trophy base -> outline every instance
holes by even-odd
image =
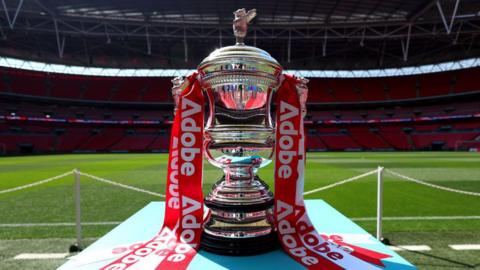
[[[238,186],[226,184],[225,175],[214,184],[212,191],[205,199],[204,203],[207,208],[229,212],[252,212],[265,210],[273,207],[274,203],[274,198],[272,193],[268,190],[269,186],[257,176],[254,177],[253,183],[249,186],[238,185]]]
[[[211,192],[205,199],[205,204],[210,210],[208,217],[204,224],[201,242],[201,248],[207,251],[218,254],[227,255],[253,255],[263,253],[274,250],[279,246],[277,236],[272,223],[273,219],[273,209],[274,203],[273,194],[268,190],[268,186],[257,175],[252,180],[247,182],[239,181],[225,181],[225,177],[222,177],[214,186]]]
[[[272,251],[280,247],[278,240],[278,236],[274,230],[269,234],[256,237],[242,238],[232,238],[215,236],[204,232],[202,235],[201,244],[201,249],[213,253],[221,255],[242,256],[255,255]]]

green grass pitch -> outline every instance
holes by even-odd
[[[308,153],[305,186],[306,191],[375,169],[379,165],[403,174],[439,185],[469,191],[480,192],[480,153],[432,152],[407,152],[363,153]],[[0,158],[0,190],[27,184],[77,168],[84,172],[159,193],[164,193],[167,158],[167,154],[79,154],[69,155],[14,157]],[[384,221],[384,234],[396,244],[426,244],[435,249],[428,254],[445,258],[449,261],[413,253],[401,253],[421,269],[450,269],[457,268],[480,269],[480,251],[454,252],[447,248],[449,244],[480,244],[480,219],[451,220],[442,219],[438,220],[424,220]],[[438,190],[401,180],[385,174],[384,197],[384,217],[467,216],[480,216],[480,198]],[[73,176],[68,177],[28,189],[0,195],[0,224],[50,223],[71,222],[75,220],[73,188]],[[73,226],[15,227],[0,226],[0,269],[50,269],[62,263],[62,261],[21,262],[12,260],[14,253],[64,251],[75,234]],[[81,177],[82,217],[83,222],[123,221],[151,201],[160,198],[124,189]],[[306,196],[306,199],[322,198],[350,218],[376,217],[376,175],[368,177],[331,189]],[[203,192],[207,193],[221,174],[220,170],[205,164]],[[112,229],[114,225],[83,226],[84,237],[95,239]],[[259,171],[260,176],[273,187],[273,164]],[[359,225],[371,232],[375,232],[375,221],[357,221]],[[44,250],[29,250],[29,244],[43,246]],[[65,243],[56,247],[58,242]]]

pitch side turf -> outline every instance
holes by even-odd
[[[401,254],[415,263],[422,263],[421,269],[431,269],[476,268],[480,262],[480,251],[452,251],[447,244],[480,244],[480,198],[434,189],[398,179],[386,174],[384,190],[384,216],[394,219],[384,221],[384,232],[396,245],[425,244],[432,246],[432,251],[426,253],[450,258],[465,265],[457,264],[418,254]],[[14,251],[37,252],[65,251],[66,246],[40,245],[36,241],[50,243],[51,238],[74,238],[74,226],[64,226],[60,224],[74,222],[73,177],[68,176],[40,186],[0,195],[0,240],[0,269],[49,269],[62,261],[41,261],[36,268],[30,268],[35,263],[15,261],[11,259],[14,255],[8,246],[16,245]],[[374,169],[379,165],[402,174],[443,186],[469,191],[480,192],[480,153],[431,152],[394,152],[390,153],[308,153],[305,191],[330,184]],[[14,157],[0,158],[0,190],[16,187],[60,174],[75,168],[90,174],[155,192],[164,193],[167,154],[81,154],[69,155]],[[121,222],[152,200],[160,200],[157,197],[113,186],[82,177],[82,221],[87,222]],[[306,198],[322,198],[347,216],[356,219],[358,224],[373,233],[375,229],[375,221],[367,218],[376,217],[376,176],[373,175],[350,183],[306,196]],[[92,238],[100,237],[115,226],[111,225],[89,225],[83,227],[84,236]],[[220,176],[220,171],[207,165],[204,174],[204,193],[209,192],[212,183]],[[273,169],[272,165],[259,171],[261,177],[273,186]],[[37,243],[40,247],[30,251],[29,243]],[[397,220],[398,217],[412,217],[407,220]],[[46,239],[44,240],[19,240],[19,239]],[[47,223],[36,227],[35,223]]]

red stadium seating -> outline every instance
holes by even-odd
[[[47,95],[45,80],[46,75],[41,73],[22,71],[13,71],[9,73],[10,85],[13,92],[26,95],[43,96]]]
[[[479,84],[478,82],[480,74],[480,68],[472,68],[474,69],[469,69],[457,71],[456,83],[454,87],[455,92],[458,93],[475,91],[479,91]]]
[[[26,95],[45,96],[60,98],[92,100],[96,101],[149,102],[172,102],[170,91],[172,85],[169,78],[136,78],[79,76],[73,75],[60,75],[29,71],[9,69],[3,69],[4,79],[0,81],[0,92],[9,92]],[[479,84],[477,79],[480,75],[480,68],[473,68],[464,70],[407,76],[378,78],[351,78],[347,79],[317,78],[310,79],[309,86],[309,102],[344,102],[375,101],[405,99],[413,99],[419,97],[429,97],[476,91],[480,91]]]
[[[384,86],[383,81],[385,81],[381,78],[376,80],[369,79],[365,79],[359,78],[361,79],[356,79],[356,86],[361,90],[361,94],[363,98],[364,101],[378,101],[385,100],[386,98]]]
[[[335,97],[335,101],[340,102],[353,102],[358,101],[360,100],[360,96],[354,91],[354,86],[353,84],[354,80],[350,79],[336,79],[334,80],[329,80],[328,82],[330,86],[331,89],[333,89],[333,96]]]
[[[11,154],[65,152],[168,151],[170,121],[173,116],[170,109],[149,109],[153,106],[172,106],[170,78],[129,78],[64,75],[9,69],[2,69],[3,77],[0,81],[0,117],[20,116],[20,119],[0,120],[0,153],[6,151]],[[308,102],[320,109],[309,110],[306,123],[308,149],[320,151],[329,150],[337,151],[352,150],[415,150],[456,149],[459,142],[479,139],[480,123],[470,116],[480,113],[480,105],[478,101],[480,68],[465,70],[401,77],[332,79],[314,78],[310,80]],[[69,121],[65,120],[122,120],[122,123]],[[37,103],[26,96],[42,96],[45,102]],[[428,117],[460,116],[464,117],[448,119],[429,119]],[[154,122],[133,124],[131,120],[153,120]],[[41,122],[31,119],[27,121],[24,117],[48,119]],[[391,122],[392,118],[402,122]],[[460,95],[465,92],[468,96]]]
[[[340,131],[338,127],[332,127],[320,126],[322,127],[318,127],[317,129],[319,133],[319,134],[334,133],[339,133]]]
[[[115,101],[134,102],[139,101],[141,98],[141,92],[145,86],[144,83],[144,79],[142,78],[133,78],[129,79],[126,79],[120,82],[118,89],[116,90],[111,98],[111,101]]]
[[[142,101],[149,102],[170,102],[172,101],[171,96],[171,89],[172,85],[170,79],[168,78],[154,78],[156,79],[149,80],[149,81],[145,89],[145,93],[143,94]]]
[[[406,76],[404,77],[394,77],[386,79],[386,83],[388,86],[388,91],[390,99],[394,100],[397,99],[412,99],[417,97],[417,88],[416,90],[417,76]]]
[[[416,131],[427,131],[431,132],[435,131],[439,129],[441,125],[439,124],[426,124],[420,125],[421,124],[415,126],[415,128]]]
[[[382,107],[374,109],[364,110],[347,110],[325,111],[309,111],[308,114],[310,120],[314,121],[334,119],[336,114],[341,119],[359,120],[366,119],[376,119],[399,118],[409,118],[427,116],[447,116],[453,114],[474,114],[480,112],[480,103],[475,101],[471,102],[450,102],[447,107],[445,104],[439,105],[405,107],[398,107],[387,109]],[[445,112],[446,107],[453,110],[450,112]],[[387,116],[387,112],[392,114],[391,116]],[[416,111],[421,114],[416,115]]]
[[[309,81],[308,86],[309,84],[308,101],[311,102],[331,102],[335,101],[334,97],[330,94],[329,89],[325,80],[321,79],[313,79]]]
[[[325,145],[317,134],[308,134],[307,137],[307,146],[309,150],[314,150],[316,151],[323,150],[323,151],[328,149],[329,148]]]
[[[124,135],[124,129],[120,128],[105,128],[98,133],[92,136],[78,147],[78,150],[83,151],[105,151],[109,150],[111,146],[112,146],[116,143],[121,140]]]
[[[390,149],[393,147],[387,143],[382,137],[369,131],[369,127],[351,127],[347,129],[350,131],[351,137],[365,149],[371,150]]]
[[[424,97],[437,96],[447,95],[450,93],[452,77],[442,73],[435,73],[433,74],[426,74],[421,76],[421,85],[420,96]]]
[[[87,141],[91,134],[91,128],[87,127],[78,127],[76,128],[68,128],[66,132],[63,135],[59,136],[57,145],[56,150],[59,152],[72,152],[76,150],[78,146]]]
[[[164,151],[169,149],[169,143],[170,139],[168,134],[171,132],[169,131],[165,133],[167,134],[162,135],[158,135],[158,136],[154,141],[154,142],[149,145],[149,149],[153,151],[160,151],[164,150]]]
[[[407,134],[403,131],[401,126],[382,126],[380,127],[379,128],[379,133],[389,145],[392,145],[395,149],[402,150],[412,150],[414,149],[412,143],[409,141],[411,140]]]
[[[467,122],[463,123],[458,123],[454,124],[454,129],[459,130],[465,130],[480,129],[480,122]]]
[[[474,140],[479,133],[477,132],[440,132],[438,133],[423,133],[413,134],[412,137],[416,145],[417,149],[427,149],[431,148],[433,143],[439,143],[443,144],[448,149],[454,149],[457,143],[458,142],[468,140]]]
[[[168,150],[169,142],[169,130],[162,129],[150,128],[138,128],[134,130],[127,126],[95,128],[87,124],[68,128],[58,136],[54,133],[59,129],[55,126],[41,126],[27,123],[0,124],[0,151],[4,148],[9,153],[19,153],[72,152],[127,152],[164,151]],[[390,124],[386,125],[380,124],[365,126],[353,124],[344,126],[344,128],[332,127],[313,128],[314,124],[307,129],[314,132],[307,132],[307,149],[319,151],[331,150],[335,151],[352,150],[427,150],[434,149],[434,144],[441,145],[443,150],[455,149],[459,143],[477,139],[480,135],[480,126],[473,122],[462,122],[454,124],[412,125],[413,129],[404,124],[394,125]],[[411,135],[407,134],[403,129],[410,128]],[[127,129],[132,131],[128,134]],[[450,127],[447,129],[441,127]]]
[[[50,96],[58,98],[77,99],[81,98],[84,90],[87,86],[85,81],[76,80],[72,80],[68,78],[61,76],[56,76],[58,77],[48,78],[52,86],[50,92]]]
[[[110,148],[110,151],[134,151],[139,152],[146,151],[148,150],[148,146],[153,142],[156,136],[156,135],[152,134],[150,135],[128,135],[124,137],[117,143]]]
[[[44,153],[53,152],[54,148],[53,146],[55,137],[52,135],[34,135],[12,134],[6,135],[0,135],[0,144],[5,145],[5,148],[8,153]]]
[[[104,78],[102,79],[96,79],[91,81],[88,86],[86,91],[83,95],[82,99],[93,100],[109,100],[112,94],[112,90],[115,85],[118,85],[116,79]]]
[[[352,150],[361,149],[362,147],[358,144],[348,135],[340,134],[336,134],[338,135],[320,135],[321,140],[323,141],[328,148],[328,149],[333,150],[339,151],[340,150]]]

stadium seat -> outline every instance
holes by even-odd
[[[86,88],[86,80],[77,79],[73,76],[70,77],[66,76],[53,76],[48,78],[51,86],[50,96],[56,98],[77,99],[81,99],[84,89],[82,88]]]
[[[4,144],[10,153],[19,153],[19,144],[32,146],[32,151],[38,152],[113,151],[167,151],[169,144],[169,129],[173,115],[171,108],[153,108],[136,105],[132,107],[132,103],[151,103],[172,106],[170,78],[161,77],[135,78],[82,76],[36,72],[3,68],[4,78],[0,82],[0,88],[12,95],[44,96],[45,103],[36,103],[27,100],[13,103],[6,99],[0,99],[1,115],[6,116],[32,117],[41,119],[50,124],[49,117],[65,121],[75,119],[87,122],[73,126],[59,121],[54,125],[18,120],[14,124],[18,138],[10,130],[13,125],[3,124],[0,130]],[[396,77],[341,79],[337,78],[310,78],[308,104],[316,104],[315,109],[309,109],[306,123],[307,127],[317,131],[307,136],[307,148],[311,150],[384,150],[388,149],[409,150],[431,148],[433,142],[442,142],[445,149],[454,149],[456,141],[473,139],[480,128],[475,121],[446,119],[435,122],[426,122],[417,120],[454,115],[473,115],[480,112],[480,104],[471,98],[448,102],[448,106],[435,98],[480,89],[478,81],[470,78],[478,75],[480,68],[459,71]],[[160,121],[152,126],[135,125],[132,120],[147,121]],[[415,122],[408,124],[383,123],[384,119],[393,122],[396,118]],[[97,121],[123,121],[123,125],[106,126]],[[417,97],[431,99],[428,105],[415,101]],[[411,135],[404,132],[406,126],[412,130]],[[58,134],[53,133],[56,128],[65,130]],[[112,106],[98,105],[92,101],[108,104]],[[317,107],[324,104],[335,104],[335,106]],[[369,121],[368,124],[358,124],[358,121]],[[340,126],[334,121],[343,121]]]
[[[454,87],[455,93],[460,93],[469,92],[480,91],[480,86],[478,82],[478,79],[480,75],[480,68],[470,68],[472,69],[461,70],[457,72],[457,74],[456,83]]]
[[[406,76],[402,77],[393,77],[386,79],[386,83],[388,86],[388,91],[390,99],[394,100],[397,99],[412,99],[417,97],[416,85],[417,77],[415,76]]]
[[[117,90],[116,90],[111,98],[111,102],[112,101],[135,102],[140,100],[141,98],[141,92],[146,86],[146,85],[143,78],[133,78],[129,79],[125,79],[121,81],[119,85]]]
[[[368,127],[364,126],[362,127],[349,127],[348,130],[350,131],[351,137],[365,149],[370,150],[380,150],[391,149],[392,147],[380,136],[371,132]]]
[[[328,149],[331,150],[337,151],[352,150],[360,150],[362,147],[351,138],[350,136],[342,134],[338,134],[336,135],[320,135],[321,140],[327,145]]]
[[[446,95],[450,94],[452,75],[450,72],[442,72],[440,73],[426,74],[419,76],[421,81],[420,96],[423,97],[439,96]]]

